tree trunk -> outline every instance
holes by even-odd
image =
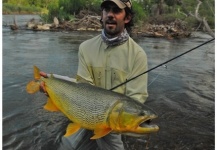
[[[164,12],[163,6],[164,0],[160,0],[160,3],[158,5],[158,11],[159,15],[162,15]]]
[[[203,3],[199,0],[197,0],[198,2],[197,6],[195,10],[195,14],[193,15],[191,12],[190,15],[196,18],[199,22],[203,23],[204,26],[206,30],[210,36],[215,37],[215,34],[214,33],[207,22],[205,18],[206,17],[202,17],[202,19],[199,15],[199,11],[200,5]]]

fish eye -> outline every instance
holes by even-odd
[[[145,114],[144,110],[143,112],[142,110],[139,114],[139,116],[144,116]]]

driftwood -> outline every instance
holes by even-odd
[[[170,23],[164,24],[146,24],[141,28],[140,29],[136,28],[133,31],[134,34],[140,34],[141,36],[156,37],[165,37],[169,39],[178,38],[180,38],[189,37],[191,34],[192,33],[187,30],[187,26],[186,22],[182,21],[178,19],[174,20],[176,21]]]
[[[85,16],[81,19],[78,21],[73,23],[73,24],[77,29],[78,30],[99,30],[101,29],[100,16],[94,16],[89,15]]]
[[[16,19],[14,15],[13,22],[15,24],[10,25],[11,30],[18,30],[19,28],[17,24],[16,23]]]
[[[44,24],[40,22],[36,22],[34,21],[36,20],[32,19],[28,22],[27,23],[27,29],[38,30],[53,30],[51,31],[60,30],[93,30],[97,31],[101,30],[100,16],[95,16],[87,15],[80,19],[76,19],[73,21],[67,21],[59,22],[59,20],[55,17],[54,16],[54,20],[52,24]]]
[[[191,16],[196,18],[199,22],[203,23],[204,26],[206,30],[210,36],[215,37],[215,34],[214,33],[207,22],[206,18],[204,17],[201,18],[199,15],[199,11],[200,5],[203,3],[199,0],[197,0],[198,2],[197,6],[195,10],[195,14],[192,14],[190,11],[190,14]]]

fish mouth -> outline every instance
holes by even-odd
[[[126,131],[121,134],[123,134],[128,136],[139,137],[145,137],[149,136],[150,133],[154,133],[158,131],[159,129],[159,127],[157,125],[153,124],[152,123],[152,119],[146,119],[142,121],[141,122],[133,131]]]
[[[141,121],[137,128],[137,129],[147,133],[157,132],[159,129],[159,127],[155,124],[153,124],[152,120],[158,117],[156,116],[152,116],[154,117],[147,118]]]
[[[158,127],[158,126],[154,124],[150,124],[152,123],[152,119],[149,119],[140,123],[139,127],[144,128],[154,128]]]

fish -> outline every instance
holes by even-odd
[[[48,97],[47,103],[44,105],[44,109],[52,112],[56,112],[58,111],[62,113],[71,121],[67,127],[65,137],[69,136],[75,133],[82,128],[93,131],[93,136],[89,139],[97,139],[105,136],[110,133],[124,134],[132,136],[141,136],[157,132],[160,128],[154,124],[150,124],[150,120],[152,120],[158,117],[155,111],[143,104],[123,94],[118,93],[113,91],[104,89],[87,83],[81,83],[74,81],[76,80],[70,81],[58,78],[57,78],[52,74],[47,78],[40,75],[40,69],[34,65],[34,79],[27,84],[26,89],[27,93],[33,94],[40,91],[40,84],[44,84]]]

